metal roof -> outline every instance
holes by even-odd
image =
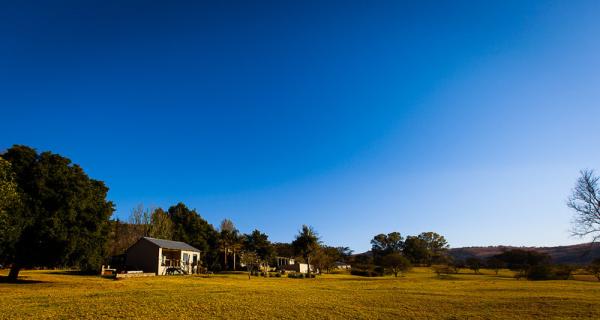
[[[199,249],[195,248],[188,244],[183,242],[169,240],[152,238],[150,237],[145,237],[141,238],[144,239],[160,247],[160,248],[171,249],[189,251],[201,252]]]

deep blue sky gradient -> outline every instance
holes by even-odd
[[[116,216],[125,219],[136,204],[167,207],[181,201],[198,210],[209,221],[217,226],[222,218],[231,218],[244,233],[258,227],[276,241],[290,241],[303,222],[314,226],[326,243],[366,251],[373,234],[398,230],[404,235],[433,230],[445,235],[452,246],[477,245],[557,245],[584,241],[568,235],[571,214],[564,204],[581,168],[600,168],[598,141],[600,112],[600,4],[596,1],[59,1],[0,1],[0,150],[19,143],[63,154],[82,166],[94,178],[106,181],[117,208]]]

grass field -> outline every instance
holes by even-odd
[[[439,319],[519,319],[542,318],[546,319],[587,318],[600,319],[600,282],[579,280],[537,282],[513,279],[506,272],[499,277],[491,275],[475,275],[466,273],[439,280],[428,268],[416,268],[404,277],[364,278],[346,275],[325,275],[316,279],[254,278],[249,281],[245,275],[216,275],[206,278],[195,276],[170,276],[113,280],[90,276],[71,275],[55,271],[26,271],[21,274],[28,282],[17,284],[0,283],[0,319],[89,318],[187,319],[192,318],[261,319],[382,319],[386,318]]]

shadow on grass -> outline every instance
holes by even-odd
[[[447,280],[458,281],[463,280],[465,279],[452,275],[445,274],[442,274],[434,276],[435,279],[442,280]]]
[[[77,270],[48,270],[44,273],[48,274],[57,275],[82,276],[91,276],[98,275],[95,273],[84,272]]]
[[[11,280],[6,276],[0,276],[0,283],[5,284],[22,284],[20,285],[29,284],[33,284],[48,283],[47,281],[33,280],[27,279],[27,277],[20,277],[15,281]]]

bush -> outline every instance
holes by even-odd
[[[554,269],[555,276],[556,280],[566,280],[570,279],[574,270],[574,268],[570,266],[564,265],[560,266],[556,266]]]
[[[552,268],[548,265],[540,265],[536,266],[531,266],[527,272],[527,279],[532,280],[551,280],[555,279],[556,276]]]
[[[527,279],[532,280],[568,280],[572,276],[573,268],[569,266],[553,266],[544,264],[546,265],[539,265],[530,267],[527,271],[526,275]]]
[[[280,273],[277,273],[276,272],[275,277],[280,278],[281,276],[281,274]]]
[[[445,265],[434,265],[430,268],[440,277],[442,277],[444,275],[448,275],[456,272],[453,266]]]
[[[352,275],[367,277],[375,277],[384,276],[382,275],[384,274],[373,271],[367,270],[358,270],[352,269],[350,272],[351,276]]]

